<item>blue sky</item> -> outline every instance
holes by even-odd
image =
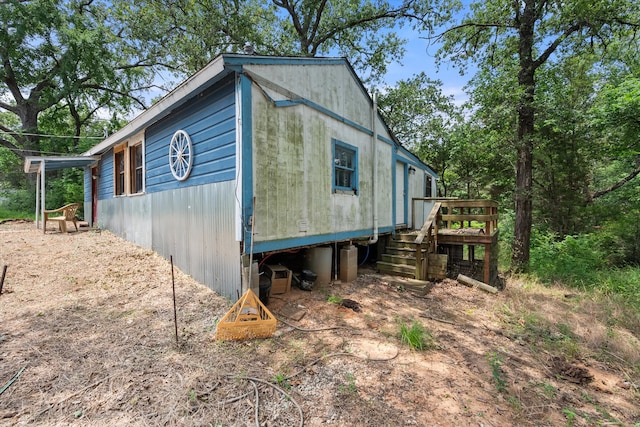
[[[439,46],[426,39],[429,34],[416,31],[406,24],[403,28],[395,28],[398,36],[407,40],[405,57],[401,63],[389,64],[386,79],[387,84],[394,85],[397,81],[407,79],[423,71],[432,79],[442,81],[442,87],[444,95],[454,95],[457,104],[461,104],[469,98],[464,92],[463,88],[475,72],[476,67],[472,65],[468,67],[465,75],[461,76],[459,70],[444,62],[438,67],[435,60],[435,56]],[[460,20],[467,11],[469,0],[462,0],[463,8],[453,19]],[[445,28],[437,28],[432,35],[436,35],[442,32]]]
[[[456,98],[456,103],[461,103],[467,100],[468,96],[464,93],[463,88],[471,77],[468,70],[467,75],[461,76],[458,69],[453,68],[450,64],[443,63],[438,67],[435,60],[435,54],[437,50],[437,46],[429,45],[428,41],[420,38],[418,34],[414,33],[403,32],[402,36],[408,39],[405,57],[401,63],[393,63],[388,66],[388,71],[385,79],[387,83],[392,86],[398,81],[410,78],[414,75],[424,71],[431,79],[442,81],[443,85],[442,87],[444,95],[452,95]]]

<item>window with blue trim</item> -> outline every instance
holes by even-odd
[[[347,192],[358,195],[358,149],[356,147],[335,139],[333,139],[333,192]]]

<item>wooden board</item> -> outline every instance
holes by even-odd
[[[428,278],[433,279],[446,279],[448,257],[446,254],[428,254]]]

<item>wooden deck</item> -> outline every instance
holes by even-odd
[[[433,223],[430,239],[434,241],[439,253],[445,252],[448,256],[449,270],[455,269],[472,276],[476,265],[481,264],[481,277],[475,277],[490,285],[497,281],[498,231],[498,204],[490,200],[429,199],[417,199],[411,200],[415,207],[421,201],[434,202],[434,207],[437,211]],[[482,253],[481,259],[475,259],[476,253]],[[479,247],[484,250],[475,250]]]

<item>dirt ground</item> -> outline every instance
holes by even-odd
[[[621,326],[613,309],[604,310],[587,296],[557,288],[534,287],[509,279],[504,291],[493,295],[446,280],[421,288],[376,273],[372,268],[363,268],[354,283],[336,283],[306,292],[293,287],[289,293],[272,296],[268,307],[280,321],[274,337],[247,341],[215,341],[216,324],[233,304],[176,269],[175,277],[178,335],[176,344],[170,263],[153,252],[121,240],[109,232],[88,231],[62,234],[52,229],[46,235],[27,222],[0,223],[0,267],[8,265],[0,307],[0,425],[79,426],[125,425],[130,426],[324,426],[485,426],[640,425],[638,332]],[[400,326],[416,322],[427,331],[426,350],[413,350],[399,339]],[[360,312],[335,303],[340,297],[360,303]]]

